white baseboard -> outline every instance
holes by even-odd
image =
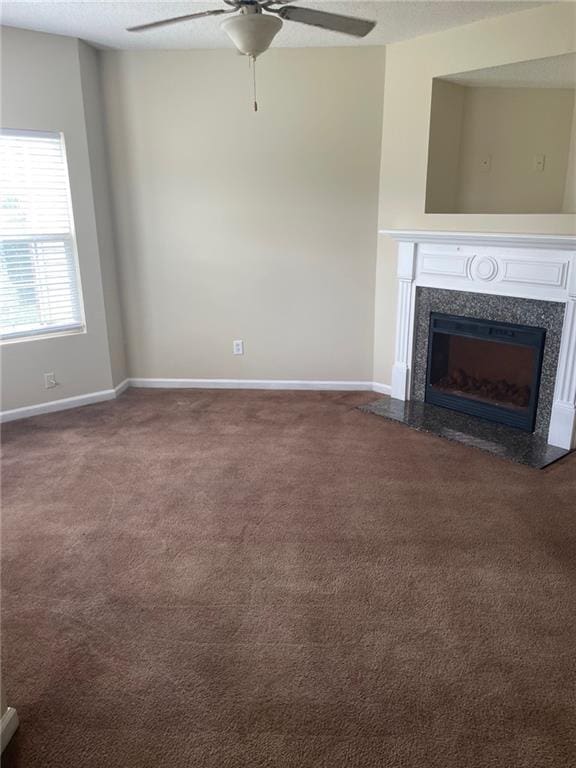
[[[19,723],[17,712],[14,708],[8,706],[0,721],[0,736],[1,740],[0,745],[0,752],[2,752],[12,737],[18,727]]]
[[[386,395],[390,396],[392,391],[391,385],[378,383],[376,382],[372,382],[372,390],[377,393]]]
[[[136,387],[176,389],[174,388],[191,389],[197,388],[214,389],[261,389],[284,390],[322,390],[345,391],[373,391],[373,382],[365,381],[331,381],[309,380],[273,380],[269,379],[261,380],[239,379],[168,379],[130,378],[130,386]]]
[[[117,395],[115,389],[109,389],[77,396],[47,402],[25,407],[18,408],[0,412],[0,423],[21,419],[43,414],[65,410],[108,400],[115,399]]]
[[[567,402],[561,402],[555,401],[552,406],[551,418],[549,427],[548,440],[549,444],[569,450],[576,448],[576,410],[575,406]]]
[[[113,389],[105,390],[0,412],[0,423],[2,423],[44,414],[61,411],[117,398],[129,387],[173,389],[193,389],[197,388],[214,389],[256,389],[279,390],[358,391],[372,391],[382,394],[390,395],[391,389],[389,385],[366,381],[281,380],[215,379],[167,379],[131,378],[123,381]]]
[[[117,397],[123,393],[130,385],[130,379],[126,378],[119,384],[114,388],[115,396]]]

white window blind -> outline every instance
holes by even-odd
[[[64,140],[61,133],[11,130],[1,129],[0,134],[0,338],[7,339],[82,330],[84,322]]]

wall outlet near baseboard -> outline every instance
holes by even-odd
[[[243,355],[244,353],[244,344],[243,340],[234,340],[233,343],[233,354],[236,355]]]
[[[55,376],[55,372],[44,373],[44,384],[46,389],[48,389],[56,387],[58,383]]]

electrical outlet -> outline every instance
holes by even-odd
[[[44,373],[44,383],[46,389],[52,388],[57,386],[56,376],[54,372],[50,372],[48,373]]]
[[[243,340],[234,340],[233,343],[233,354],[236,355],[243,355],[244,353],[244,344]]]
[[[536,154],[533,158],[533,170],[537,172],[543,172],[545,168],[545,162],[546,158],[544,154]]]
[[[491,155],[488,154],[480,158],[480,168],[481,172],[485,173],[489,173],[491,171],[492,159]]]

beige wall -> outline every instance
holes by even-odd
[[[431,105],[430,133],[428,159],[426,199],[426,210],[441,213],[458,211],[458,203],[460,164],[460,150],[462,135],[463,116],[466,90],[463,86],[438,79],[433,82]]]
[[[426,213],[555,213],[568,212],[565,203],[566,174],[574,108],[574,91],[570,89],[538,88],[466,87],[437,78],[433,83],[432,93],[426,198]],[[532,168],[535,154],[545,155],[544,171],[540,172]],[[490,169],[483,168],[481,161],[490,157]]]
[[[380,227],[443,230],[575,233],[574,217],[566,215],[464,215],[424,213],[432,78],[459,72],[574,51],[574,6],[558,4],[497,18],[388,47],[384,88],[384,49],[378,48],[271,50],[258,64],[260,113],[251,113],[247,62],[228,51],[102,53],[104,103],[109,114],[106,140],[97,121],[102,117],[97,53],[77,40],[11,29],[3,30],[2,125],[65,131],[88,326],[88,334],[4,345],[1,352],[4,409],[110,388],[125,375],[122,322],[126,331],[130,375],[137,377],[256,378],[390,381],[395,325],[395,243],[386,236],[376,237],[378,206]],[[42,372],[54,370],[61,384],[57,390],[43,390]],[[245,339],[246,355],[233,357],[230,345],[235,338]],[[123,319],[120,314],[114,253],[118,249]],[[112,189],[116,224],[114,242],[109,204]],[[112,185],[106,178],[106,148],[111,154]]]
[[[575,100],[572,117],[571,128],[570,145],[568,157],[566,179],[563,204],[563,212],[567,213],[576,211],[576,98]]]
[[[104,83],[108,113],[122,287],[130,371],[133,377],[335,380],[371,380],[378,189],[384,61],[383,48],[271,50],[258,62],[259,113],[251,112],[249,62],[230,51],[150,52],[111,52],[104,55]],[[245,356],[232,356],[232,340],[244,339]]]
[[[570,89],[533,88],[465,87],[458,181],[457,208],[458,212],[499,213],[561,213],[563,208],[572,118],[574,106],[574,91]],[[544,171],[536,171],[532,165],[536,154],[545,155]],[[491,156],[491,166],[488,172],[482,171],[481,158]]]
[[[508,63],[564,54],[575,51],[576,9],[573,3],[556,3],[392,45],[387,47],[379,215],[380,228],[385,229],[405,229],[574,234],[576,230],[574,216],[563,214],[530,215],[462,214],[425,214],[427,158],[432,82],[432,78]],[[395,306],[390,287],[395,278],[396,243],[382,234],[379,246],[379,265],[377,270],[374,375],[377,381],[390,382],[394,346]]]
[[[90,46],[80,41],[79,48],[82,88],[92,184],[105,309],[112,378],[114,386],[119,385],[127,376],[126,354],[125,349],[118,280],[118,272],[115,247],[108,150],[106,145],[105,132],[104,105],[101,90],[100,53]]]
[[[2,409],[6,410],[107,389],[113,386],[101,276],[100,257],[82,87],[78,40],[9,28],[1,28],[1,123],[2,127],[62,131],[65,136],[87,328],[87,333],[44,339],[6,343],[0,347],[0,359],[2,371]],[[54,371],[60,386],[52,389],[44,389],[43,373]]]

